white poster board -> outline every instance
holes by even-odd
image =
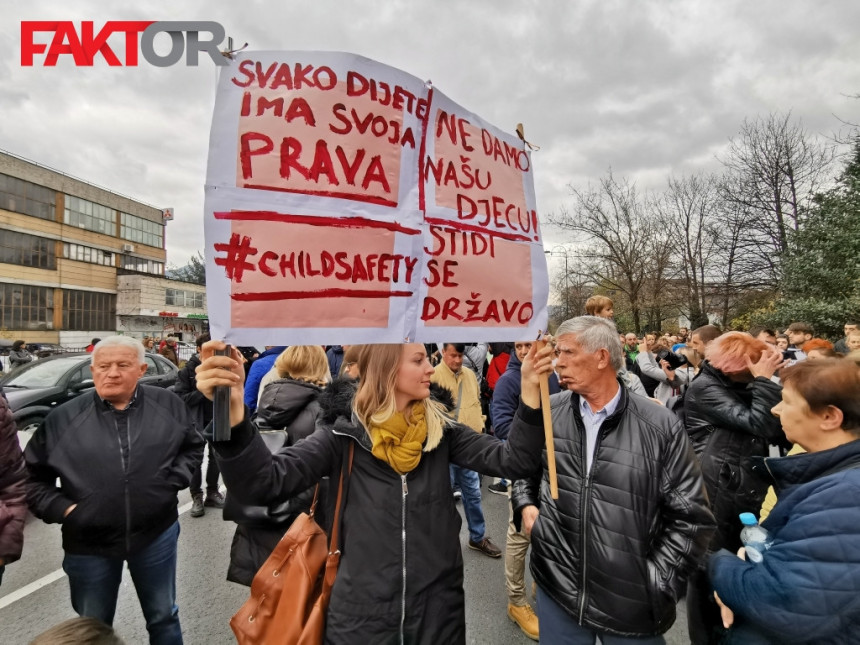
[[[547,272],[535,202],[531,157],[524,143],[457,105],[432,86],[401,71],[355,55],[329,52],[246,52],[221,69],[210,139],[205,208],[205,251],[211,336],[242,345],[511,341],[532,338],[546,328]]]

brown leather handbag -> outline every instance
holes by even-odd
[[[319,487],[317,487],[309,513],[302,513],[292,524],[253,579],[250,597],[230,620],[230,625],[240,645],[320,645],[323,641],[326,613],[340,558],[338,538],[344,485],[344,470],[348,479],[351,470],[355,443],[350,442],[347,466],[341,469],[332,528],[330,547],[327,543],[326,534],[314,519]]]

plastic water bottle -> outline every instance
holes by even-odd
[[[740,537],[745,549],[747,559],[755,563],[760,563],[763,559],[763,552],[771,547],[772,539],[767,530],[760,526],[754,514],[748,512],[746,513],[741,513],[739,517],[744,527],[740,533]]]

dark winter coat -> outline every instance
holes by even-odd
[[[764,554],[763,562],[757,564],[742,560],[733,553],[723,550],[711,557],[709,569],[712,582],[720,597],[735,612],[735,624],[729,634],[727,643],[796,645],[801,644],[834,645],[860,643],[860,505],[860,439],[833,449],[781,458],[757,459],[756,467],[770,472],[779,500],[763,525],[771,534],[774,543]]]
[[[177,366],[179,365],[179,362],[176,345],[174,344],[165,343],[165,345],[160,348],[158,353]]]
[[[291,497],[276,500],[267,505],[245,505],[237,501],[234,494],[228,489],[223,515],[224,519],[238,523],[231,547],[227,580],[250,586],[254,576],[288,528],[300,513],[309,511],[313,498],[314,486]],[[262,393],[255,421],[273,452],[292,445],[314,432],[316,420],[320,414],[319,398],[322,392],[321,388],[305,382],[284,378],[269,383]],[[315,519],[324,524],[323,513]]]
[[[24,527],[27,511],[25,486],[27,478],[27,473],[18,437],[17,428],[5,397],[0,394],[0,556],[6,565],[19,559],[22,552]]]
[[[520,401],[521,385],[521,362],[517,357],[516,352],[512,352],[508,361],[506,371],[497,381],[490,406],[494,435],[501,439],[506,439]],[[561,391],[556,374],[552,373],[549,378],[549,388],[550,394],[555,394]]]
[[[551,499],[545,459],[542,477],[516,481],[511,497],[518,526],[523,506],[538,505],[540,512],[531,532],[531,571],[536,582],[555,602],[586,628],[626,637],[642,637],[664,633],[674,623],[676,602],[685,594],[686,579],[703,557],[714,526],[697,460],[681,424],[672,413],[656,403],[630,393],[619,380],[620,400],[616,409],[600,426],[590,474],[586,472],[586,441],[578,394],[568,391],[550,397],[559,494],[557,500]]]
[[[685,392],[683,405],[686,428],[700,461],[711,507],[717,522],[717,530],[710,546],[711,552],[723,547],[736,552],[741,545],[739,535],[742,528],[738,516],[741,512],[758,512],[766,494],[768,484],[753,473],[750,458],[754,456],[767,456],[770,443],[781,444],[786,441],[778,419],[770,411],[781,399],[781,386],[768,379],[760,377],[747,384],[734,382],[706,361]]]
[[[27,489],[27,500],[32,512],[47,523],[62,523],[63,549],[70,553],[124,558],[146,547],[177,520],[177,492],[189,486],[192,475],[202,460],[204,443],[183,401],[173,393],[158,387],[140,385],[131,404],[124,411],[116,411],[94,391],[71,400],[51,412],[26,446],[25,457],[30,477]],[[62,515],[73,503],[78,505],[66,518]]]
[[[266,503],[289,496],[319,481],[323,475],[338,476],[350,444],[355,444],[354,459],[342,520],[342,556],[328,611],[325,641],[329,643],[380,643],[447,644],[465,643],[465,617],[460,529],[461,519],[451,494],[448,462],[495,476],[522,476],[537,469],[543,437],[540,411],[520,408],[507,443],[454,422],[446,426],[438,446],[422,455],[417,468],[402,476],[370,453],[371,443],[367,430],[351,415],[352,394],[343,396],[325,411],[316,431],[307,438],[273,456],[247,420],[233,429],[232,442],[215,444],[216,452],[228,489],[245,503]]]
[[[338,345],[332,345],[326,352],[331,378],[334,379],[338,378],[344,357],[344,350],[342,346]]]
[[[194,354],[178,372],[176,385],[174,387],[174,393],[184,400],[191,411],[198,428],[202,431],[212,419],[214,411],[212,402],[208,399],[196,387],[196,368],[202,363],[199,354]]]

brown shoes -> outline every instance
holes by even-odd
[[[539,623],[538,618],[530,605],[528,604],[521,606],[514,605],[509,603],[507,611],[509,618],[518,625],[526,636],[535,641],[539,640]]]
[[[469,548],[479,551],[490,557],[495,558],[501,557],[502,551],[495,545],[491,541],[488,537],[484,537],[481,541],[475,542],[469,540],[468,544]]]

